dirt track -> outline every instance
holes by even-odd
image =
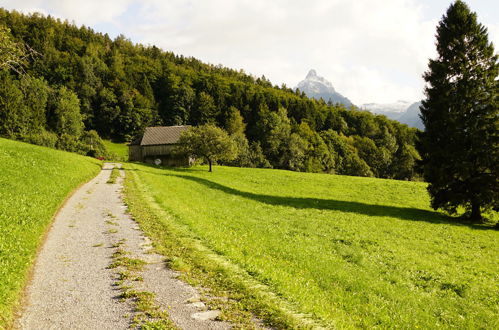
[[[129,300],[124,302],[119,297],[122,293],[118,286],[114,285],[117,279],[117,269],[107,269],[113,261],[117,241],[125,243],[120,247],[130,253],[130,257],[139,258],[148,263],[140,274],[144,281],[134,283],[134,289],[155,293],[157,306],[166,310],[175,324],[181,329],[223,329],[230,328],[229,324],[213,320],[219,311],[207,311],[203,303],[199,301],[199,295],[195,289],[176,279],[177,274],[166,268],[161,256],[150,252],[150,243],[127,213],[121,197],[123,171],[115,184],[106,184],[114,164],[106,164],[98,176],[80,188],[61,209],[55,219],[46,241],[37,259],[32,280],[27,290],[25,307],[15,326],[19,329],[128,329],[132,324],[132,319],[136,312],[134,306]]]

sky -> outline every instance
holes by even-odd
[[[26,13],[38,12],[68,20],[78,25],[86,25],[99,32],[107,33],[112,37],[122,34],[134,42],[156,46],[179,55],[192,56],[206,62],[244,71],[258,77],[263,75],[274,84],[295,87],[306,75],[310,69],[315,69],[319,75],[331,81],[337,91],[347,97],[356,105],[367,103],[390,103],[398,100],[417,101],[423,97],[424,82],[421,76],[427,68],[428,59],[435,57],[435,32],[436,26],[452,0],[222,0],[0,0],[0,6],[10,10],[14,9]],[[478,14],[478,20],[488,28],[489,38],[498,50],[499,44],[499,1],[489,0],[467,0],[467,5]]]

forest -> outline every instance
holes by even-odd
[[[0,8],[0,27],[3,40],[8,40],[22,48],[26,55],[25,63],[15,70],[2,67],[0,71],[0,136],[97,157],[106,152],[100,138],[127,143],[142,133],[147,126],[213,124],[226,130],[237,144],[238,157],[224,164],[234,166],[275,168],[300,171],[412,180],[420,178],[416,166],[419,156],[415,148],[417,130],[382,116],[336,104],[310,99],[301,92],[284,86],[274,86],[266,77],[255,77],[242,71],[202,62],[194,58],[177,55],[154,46],[135,44],[122,35],[113,39],[88,27],[37,14],[26,15]]]

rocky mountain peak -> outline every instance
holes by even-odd
[[[311,69],[308,73],[305,79],[312,79],[317,77],[317,73],[316,70],[312,69]]]
[[[305,93],[308,97],[318,99],[322,98],[326,102],[330,101],[334,103],[339,103],[343,104],[347,107],[352,106],[352,102],[347,98],[336,92],[331,82],[322,77],[317,74],[316,70],[311,69],[303,80],[298,83],[297,88]]]
[[[318,93],[334,93],[335,90],[331,82],[330,82],[323,77],[318,75],[315,69],[311,69],[308,73],[305,79],[301,81],[298,85],[299,90],[305,90],[301,88],[306,85],[310,88],[314,89]]]

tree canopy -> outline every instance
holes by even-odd
[[[0,25],[0,70],[8,69],[12,69],[16,71],[20,70],[23,64],[25,64],[26,53],[23,47],[15,42],[12,38],[10,33],[10,29],[3,25]]]
[[[195,158],[203,158],[209,163],[209,172],[212,172],[212,163],[221,160],[233,160],[237,155],[237,149],[234,142],[224,130],[211,124],[207,124],[195,127],[191,127],[181,133],[176,152],[186,154]]]
[[[156,47],[134,44],[121,35],[114,39],[84,26],[78,27],[68,22],[38,14],[24,15],[14,11],[10,12],[0,8],[0,19],[10,31],[8,35],[11,43],[27,45],[41,55],[28,61],[24,69],[41,96],[48,95],[48,99],[36,104],[33,93],[28,93],[22,77],[13,70],[2,70],[0,77],[0,136],[53,146],[73,150],[83,136],[60,134],[62,120],[71,119],[64,129],[82,133],[77,127],[80,119],[73,110],[79,107],[84,132],[94,130],[102,137],[126,143],[141,134],[147,126],[212,124],[227,130],[240,149],[239,157],[224,163],[236,166],[270,167],[295,170],[369,176],[408,180],[418,178],[414,165],[419,156],[414,148],[417,131],[383,116],[307,98],[304,93],[281,86],[274,86],[264,77],[257,78],[242,71],[203,63],[197,59],[174,54]],[[61,93],[72,99],[58,105],[53,102],[60,99],[62,86],[68,91]],[[65,109],[71,113],[66,116],[56,109]],[[29,123],[37,120],[35,127]]]
[[[499,82],[497,78],[499,72],[498,57],[494,52],[494,46],[488,41],[487,30],[483,25],[477,22],[477,17],[463,1],[457,0],[449,8],[437,28],[437,58],[430,60],[428,71],[423,75],[427,85],[425,90],[426,98],[422,103],[421,112],[425,130],[420,137],[419,150],[421,154],[425,180],[429,182],[428,190],[430,194],[432,207],[436,209],[441,208],[454,214],[459,206],[463,206],[468,210],[470,219],[480,220],[482,210],[498,206],[499,200],[499,125],[498,92]]]

